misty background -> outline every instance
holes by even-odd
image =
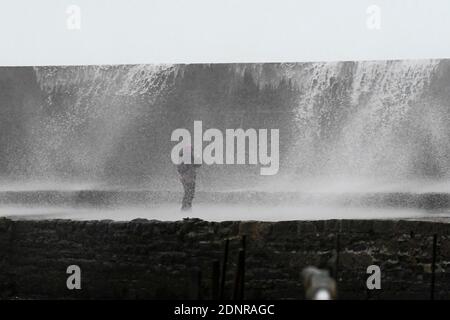
[[[353,187],[360,192],[379,186],[395,186],[405,191],[412,185],[419,186],[426,182],[446,187],[450,168],[449,144],[450,125],[450,62],[446,60],[420,60],[416,61],[331,62],[321,63],[158,65],[0,67],[0,172],[2,189],[27,188],[140,188],[152,190],[180,190],[177,172],[170,160],[170,151],[175,143],[170,141],[170,134],[177,128],[193,129],[193,120],[202,120],[204,128],[280,129],[280,171],[273,177],[259,175],[259,165],[203,165],[198,176],[199,189],[221,191],[229,190],[326,191],[332,186],[341,189]]]

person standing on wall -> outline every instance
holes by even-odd
[[[192,146],[188,146],[182,150],[181,158],[185,152],[191,153],[191,159],[190,163],[186,163],[182,162],[177,165],[177,170],[180,176],[180,180],[183,186],[184,194],[182,201],[181,211],[190,211],[192,208],[192,204],[194,197],[195,193],[196,179],[196,172],[197,168],[201,166],[200,164],[194,164],[195,155]]]

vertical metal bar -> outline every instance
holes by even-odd
[[[435,279],[436,261],[437,241],[437,236],[435,233],[433,236],[433,243],[432,256],[431,275],[431,279],[430,298],[432,300],[434,300],[435,296],[434,294],[435,290]]]
[[[217,300],[219,296],[220,276],[220,263],[218,260],[214,260],[212,266],[212,282],[211,289],[212,287],[211,297],[213,300]]]
[[[340,234],[339,231],[336,235],[336,254],[334,275],[333,276],[337,284],[338,281],[339,269],[339,257],[341,248],[340,247]]]
[[[221,276],[220,290],[219,299],[222,300],[223,300],[224,296],[224,292],[226,275],[226,271],[228,255],[229,247],[229,239],[226,239],[225,242],[225,246],[223,260]]]
[[[246,247],[246,237],[244,234],[242,237],[242,254],[241,263],[240,282],[240,299],[242,300],[244,299],[245,279],[245,267]]]
[[[242,276],[242,272],[244,260],[244,250],[240,249],[238,255],[237,269],[234,284],[233,296],[233,300],[240,300],[241,298],[241,294],[240,296],[241,290]]]
[[[244,234],[241,239],[241,248],[239,251],[238,255],[237,268],[234,285],[233,295],[233,299],[236,300],[241,300],[244,298],[244,294],[245,272],[245,259],[246,241],[246,237]]]

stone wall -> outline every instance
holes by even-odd
[[[230,245],[225,290],[225,299],[232,296],[238,251],[242,244],[241,236],[245,235],[245,298],[280,299],[301,299],[304,295],[300,272],[305,266],[312,265],[330,269],[337,274],[338,294],[340,299],[388,299],[397,298],[430,299],[432,283],[432,270],[435,269],[435,299],[450,299],[450,224],[436,222],[392,220],[340,220],[272,222],[210,222],[193,219],[175,222],[135,220],[129,222],[52,220],[38,221],[15,221],[0,218],[0,298],[27,298],[110,299],[160,299],[193,298],[193,275],[201,271],[200,294],[205,300],[211,297],[213,261],[223,260],[224,239],[230,239]],[[82,271],[82,290],[68,290],[66,286],[66,270],[69,265],[79,265]],[[381,290],[366,290],[366,268],[373,264],[379,265],[382,273]],[[433,241],[436,237],[435,264],[433,269]]]

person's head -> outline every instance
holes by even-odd
[[[194,162],[195,157],[196,157],[194,153],[194,149],[192,145],[187,145],[182,148],[180,153],[181,163],[184,163],[185,154],[186,156],[186,157],[190,158],[190,163],[188,164],[193,164]]]

